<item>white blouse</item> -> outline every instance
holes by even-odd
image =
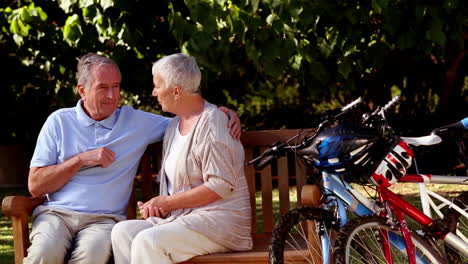
[[[171,196],[173,193],[173,186],[176,173],[176,168],[179,163],[178,160],[185,145],[190,136],[191,132],[183,136],[180,133],[179,129],[179,125],[180,121],[179,121],[176,128],[173,141],[171,145],[169,153],[164,165],[165,175],[166,173],[167,181],[168,192]]]

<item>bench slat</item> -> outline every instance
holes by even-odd
[[[301,132],[312,130],[310,129],[303,129],[305,130],[297,129],[284,129],[282,130],[270,130],[248,131],[243,133],[241,137],[242,145],[243,143],[244,148],[248,148],[258,146],[269,146],[276,142],[281,141],[283,142],[287,140]]]
[[[274,225],[273,217],[272,194],[272,173],[271,166],[268,166],[260,172],[261,176],[262,200],[262,205],[263,227],[263,231],[266,233],[271,233],[273,229]],[[261,148],[262,153],[267,148]]]
[[[280,157],[278,160],[278,177],[279,183],[278,181],[279,190],[280,214],[283,215],[290,210],[289,184],[288,163],[287,157]]]
[[[224,253],[212,254],[200,256],[195,257],[183,263],[187,264],[206,263],[224,263],[222,264],[231,263],[269,263],[268,249],[270,241],[270,238],[267,236],[262,237],[254,238],[254,244],[255,246],[253,250],[246,252],[238,252]],[[303,251],[285,251],[285,263],[307,263],[301,258],[308,253]]]
[[[302,202],[302,188],[306,183],[306,175],[305,166],[304,166],[303,162],[298,159],[295,160],[296,179],[297,199],[297,205],[298,207],[302,205],[301,200]]]

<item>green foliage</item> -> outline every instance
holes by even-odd
[[[63,35],[64,39],[68,41],[72,46],[77,44],[80,38],[83,34],[81,26],[80,17],[76,14],[73,15],[68,17],[65,23],[63,30]]]
[[[41,124],[45,116],[56,108],[73,105],[77,98],[74,84],[75,58],[87,52],[99,52],[114,59],[121,67],[123,78],[122,102],[147,110],[158,111],[151,96],[151,63],[165,55],[177,52],[186,52],[196,57],[203,71],[202,91],[209,101],[234,107],[241,116],[246,128],[270,128],[311,126],[316,115],[322,110],[340,106],[357,96],[365,95],[380,104],[391,96],[391,87],[398,87],[406,98],[406,114],[421,116],[439,112],[445,115],[444,106],[461,105],[452,111],[454,119],[466,114],[463,101],[466,91],[462,89],[467,67],[463,62],[457,69],[457,79],[451,87],[447,84],[446,71],[453,66],[458,55],[465,50],[467,19],[467,7],[462,0],[435,1],[399,1],[377,0],[366,1],[318,0],[314,1],[302,0],[184,0],[165,1],[89,0],[22,0],[3,2],[0,6],[1,50],[0,59],[11,64],[4,69],[8,77],[2,81],[2,98],[8,98],[9,102],[4,108],[15,114],[20,112],[29,117],[32,112]]]

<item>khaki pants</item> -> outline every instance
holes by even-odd
[[[44,206],[38,206],[33,213],[33,224],[32,231],[30,235],[31,245],[28,249],[28,255],[24,260],[25,264],[32,263],[61,264],[68,260],[68,263],[90,263],[103,264],[107,263],[111,255],[111,243],[110,236],[112,228],[116,222],[126,219],[122,215],[96,214],[82,213],[69,210]]]
[[[112,231],[112,244],[115,264],[131,263],[138,264],[154,263],[161,264],[168,264],[181,262],[189,259],[195,256],[213,253],[226,252],[230,250],[212,241],[205,236],[191,230],[187,228],[182,224],[174,222],[158,225],[154,225],[150,222],[145,220],[130,220],[118,223]]]

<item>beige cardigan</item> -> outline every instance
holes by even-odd
[[[176,221],[183,224],[188,228],[204,235],[213,241],[229,249],[237,251],[248,250],[252,248],[250,207],[248,187],[244,171],[244,150],[242,144],[231,137],[227,123],[227,116],[212,104],[205,102],[205,109],[193,130],[177,162],[176,174],[173,184],[174,193],[186,191],[203,184],[221,196],[222,200],[202,207],[172,211],[167,219],[156,218],[149,219],[157,225],[171,221]],[[161,168],[164,168],[164,163],[173,140],[180,117],[174,117],[166,131],[163,144],[163,158]],[[167,186],[167,180],[163,169],[159,172],[160,188],[160,195],[168,195]]]

